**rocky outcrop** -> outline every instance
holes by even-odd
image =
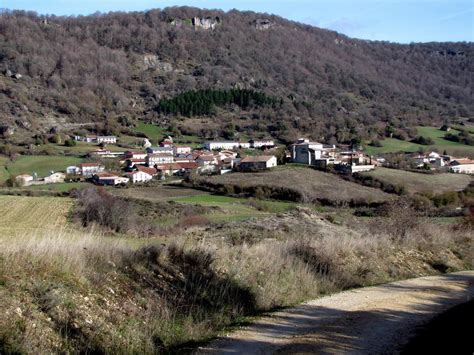
[[[201,28],[207,30],[214,30],[218,24],[219,25],[221,21],[219,17],[211,18],[213,17],[198,18],[200,17],[194,17],[192,20],[192,25],[196,28]]]
[[[257,19],[254,24],[256,29],[259,30],[266,30],[270,29],[276,25],[271,21],[268,19]]]
[[[148,54],[150,55],[144,55],[143,58],[143,64],[142,66],[143,70],[154,70],[166,73],[174,71],[173,70],[173,66],[169,63],[161,61],[157,55],[152,55]]]

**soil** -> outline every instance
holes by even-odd
[[[410,341],[435,317],[458,305],[466,303],[474,297],[474,270],[444,275],[427,277],[390,283],[379,286],[357,289],[321,298],[290,309],[275,313],[268,317],[261,319],[249,327],[215,341],[203,348],[199,349],[198,353],[230,353],[234,354],[301,353],[335,354],[346,353],[373,354],[402,352]]]

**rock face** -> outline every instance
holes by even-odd
[[[157,55],[144,55],[143,60],[143,69],[146,70],[156,70],[162,72],[168,73],[173,71],[173,67],[170,63],[164,62],[161,61]]]
[[[195,17],[192,19],[192,23],[195,28],[200,28],[208,30],[210,29],[213,30],[215,29],[217,25],[219,25],[221,21],[219,17],[211,18],[212,17],[201,18]]]
[[[258,30],[267,30],[273,27],[274,27],[275,24],[271,21],[267,19],[257,19],[255,22],[255,28]]]

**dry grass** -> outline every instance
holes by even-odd
[[[214,228],[196,226],[176,237],[176,241],[168,245],[156,245],[151,241],[143,248],[131,248],[127,241],[103,236],[92,231],[87,233],[61,229],[29,231],[13,238],[0,238],[0,302],[4,310],[0,315],[0,353],[14,352],[57,353],[62,352],[149,353],[182,351],[216,335],[218,331],[251,315],[277,307],[287,306],[331,292],[404,278],[469,268],[473,266],[472,233],[470,229],[445,226],[431,226],[400,206],[399,211],[392,211],[392,218],[362,221],[356,226],[335,225],[310,209],[301,208],[276,216],[229,224]],[[404,223],[410,216],[414,223]],[[392,226],[403,225],[401,229]]]
[[[426,174],[410,172],[396,169],[380,168],[363,174],[373,177],[384,182],[399,186],[403,186],[411,193],[433,193],[437,194],[445,192],[462,190],[468,186],[473,180],[471,176],[460,174]]]
[[[0,195],[0,214],[2,217],[0,220],[0,238],[13,234],[15,235],[20,232],[33,231],[40,229],[48,229],[48,230],[65,227],[68,215],[73,203],[73,199],[63,198],[39,197],[9,196],[4,196]]]
[[[180,186],[160,185],[162,186],[146,187],[136,187],[125,189],[111,189],[110,192],[115,195],[122,197],[134,198],[153,201],[166,201],[177,198],[182,197],[187,197],[199,195],[204,195],[208,193],[198,190],[186,188]]]
[[[220,176],[214,176],[207,178],[199,177],[192,181],[198,186],[206,186],[212,189],[222,190],[222,192],[234,194],[250,194],[256,197],[268,197],[293,200],[304,202],[320,202],[338,205],[351,204],[368,204],[385,202],[392,199],[393,197],[377,189],[363,186],[343,180],[336,175],[319,171],[304,167],[288,166],[282,166],[270,171],[255,173],[233,173]]]

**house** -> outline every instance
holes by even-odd
[[[324,149],[323,144],[316,142],[311,142],[307,139],[301,138],[298,141],[290,146],[291,156],[292,161],[298,163],[310,165],[314,165],[314,160],[321,159]]]
[[[123,177],[121,177],[115,174],[103,172],[99,173],[97,173],[93,175],[93,180],[96,184],[101,185],[107,185],[114,186],[123,184],[127,184],[129,182],[129,178]]]
[[[451,161],[449,164],[449,171],[454,173],[473,174],[474,174],[474,160],[466,159],[458,159]]]
[[[117,137],[115,136],[97,136],[96,140],[100,145],[100,143],[109,144],[116,144],[117,140]]]
[[[65,173],[58,172],[50,174],[47,178],[46,176],[43,181],[47,184],[59,183],[63,183],[65,181],[66,175]]]
[[[165,164],[169,164],[173,163],[174,159],[174,157],[172,153],[166,152],[161,152],[163,153],[158,153],[148,154],[146,158],[146,164],[150,167],[157,165]]]
[[[152,167],[140,166],[138,166],[136,167],[138,171],[142,171],[152,176],[156,176],[157,175],[157,171],[156,168]]]
[[[97,140],[97,136],[86,136],[83,138],[83,142],[84,141],[88,143],[96,142]]]
[[[273,148],[275,145],[274,141],[269,139],[265,139],[263,140],[250,140],[250,147],[255,149],[264,148]]]
[[[66,169],[66,174],[72,175],[76,175],[81,173],[81,169],[79,167],[75,166],[68,166]]]
[[[124,158],[129,159],[141,159],[145,160],[146,159],[147,153],[146,152],[138,151],[126,151],[124,154]]]
[[[201,166],[217,165],[218,163],[216,156],[208,154],[203,154],[196,158],[198,159],[194,160]]]
[[[194,162],[182,162],[184,163],[179,163],[180,167],[181,165],[181,169],[178,173],[178,175],[185,175],[193,173],[198,171],[199,165],[198,163]]]
[[[133,184],[138,183],[144,183],[152,180],[153,179],[153,175],[145,171],[144,171],[139,170],[128,173],[126,173],[126,176],[129,177],[130,180]]]
[[[84,164],[80,164],[80,170],[82,175],[85,176],[91,176],[97,173],[100,173],[104,171],[105,169],[105,167],[100,164],[96,163],[82,163]]]
[[[147,147],[146,150],[147,154],[167,153],[175,154],[174,153],[174,151],[173,147]]]
[[[109,150],[106,150],[98,149],[88,154],[91,156],[94,157],[105,158],[117,158],[122,156],[126,153],[122,152],[113,152]]]
[[[160,147],[173,147],[173,140],[169,138],[164,140],[160,143]]]
[[[138,167],[138,166],[142,165],[142,166],[147,164],[146,159],[146,158],[144,159],[127,159],[125,162],[127,167],[130,168]]]
[[[34,180],[33,176],[26,174],[21,174],[23,175],[18,175],[16,178],[17,183],[21,185],[22,186],[27,186],[34,181]]]
[[[209,141],[204,143],[204,148],[210,151],[215,150],[223,149],[224,150],[230,150],[239,149],[250,148],[250,143],[246,142],[224,141]]]
[[[241,160],[238,166],[239,171],[240,170],[246,171],[263,170],[278,166],[277,165],[277,158],[274,156],[247,156]]]
[[[158,173],[162,176],[171,176],[177,174],[181,171],[182,167],[179,163],[170,163],[168,164],[164,164],[158,165],[156,166]]]
[[[192,149],[190,146],[186,146],[180,145],[174,147],[174,154],[177,155],[185,155],[191,153]]]
[[[353,164],[337,164],[339,165],[335,165],[337,171],[354,174],[352,173],[358,173],[363,172],[370,171],[375,169],[375,165],[371,164],[365,164],[361,165]]]

